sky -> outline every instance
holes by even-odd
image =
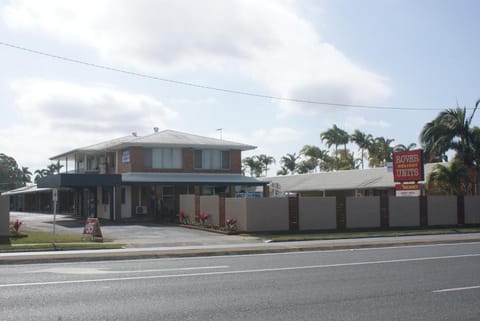
[[[394,139],[394,144],[418,143],[418,136],[424,124],[434,119],[440,111],[458,106],[471,109],[480,97],[480,43],[477,38],[480,27],[480,2],[476,0],[261,0],[146,1],[108,0],[56,1],[0,0],[0,152],[15,158],[20,166],[27,166],[33,171],[51,164],[49,158],[66,151],[137,132],[140,136],[152,133],[154,128],[175,130],[253,145],[258,148],[243,155],[271,154],[277,161],[268,175],[279,169],[281,157],[288,153],[297,153],[307,144],[326,148],[319,135],[335,125],[351,133],[356,129],[377,136]],[[472,124],[479,126],[480,117],[477,113]]]

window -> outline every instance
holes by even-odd
[[[199,169],[230,169],[230,151],[210,150],[194,150],[194,168]]]
[[[144,165],[146,168],[163,169],[178,169],[182,168],[182,150],[177,148],[157,148],[153,149],[144,149]]]

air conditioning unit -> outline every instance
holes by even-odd
[[[135,214],[136,213],[138,215],[142,215],[147,214],[147,207],[145,206],[136,206]]]

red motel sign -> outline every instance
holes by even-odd
[[[393,153],[393,168],[394,182],[417,181],[424,181],[423,150],[412,150],[414,151],[396,152]]]

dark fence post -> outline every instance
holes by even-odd
[[[427,200],[427,196],[421,196],[419,197],[420,207],[420,225],[423,226],[428,226],[428,208],[427,204],[428,204]]]
[[[381,195],[380,198],[380,215],[381,227],[384,228],[388,228],[389,226],[389,199],[388,195]]]
[[[289,213],[289,230],[292,232],[297,232],[299,229],[299,198],[300,197],[297,196],[293,197],[289,197],[288,199]]]
[[[337,229],[345,229],[346,227],[346,197],[344,196],[336,196],[336,213],[337,225]]]

